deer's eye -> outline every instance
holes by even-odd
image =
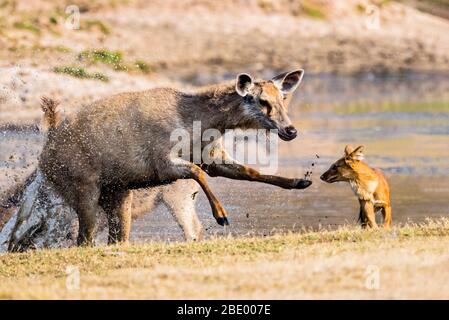
[[[265,100],[261,99],[259,99],[259,104],[263,107],[267,109],[267,115],[270,116],[272,111],[272,108],[269,102]]]
[[[269,108],[271,107],[268,101],[261,99],[259,99],[259,101],[260,105],[264,107]]]

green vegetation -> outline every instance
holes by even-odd
[[[50,16],[49,18],[49,22],[55,25],[59,24],[58,23],[58,20],[56,16]]]
[[[13,25],[15,28],[32,32],[36,34],[40,34],[41,31],[38,26],[34,23],[27,21],[21,21],[19,22],[15,22]]]
[[[99,20],[83,20],[82,19],[80,28],[83,30],[89,30],[89,31],[93,29],[98,28],[103,34],[108,35],[111,33],[111,27],[107,24],[106,23]]]
[[[141,60],[137,60],[135,63],[136,67],[144,73],[148,73],[151,72],[151,67],[145,62]]]
[[[91,64],[94,64],[98,62],[108,65],[116,71],[128,71],[128,66],[124,64],[121,52],[115,51],[111,51],[104,49],[98,49],[96,50],[89,50],[81,52],[78,57],[81,61],[85,61]]]
[[[320,7],[311,3],[306,2],[301,5],[302,9],[302,10],[307,16],[318,19],[323,19],[327,16],[325,14]]]
[[[82,60],[84,60],[88,61],[92,63],[99,62],[111,65],[117,65],[122,63],[122,53],[121,53],[117,51],[111,51],[104,49],[99,49],[97,50],[90,50],[81,52],[78,57]]]
[[[65,11],[66,5],[58,3],[40,8],[27,10],[26,8],[17,9],[17,5],[15,0],[0,0],[0,34],[6,29],[14,28],[31,32],[36,35],[40,35],[47,30],[57,36],[61,35],[59,28],[63,26],[64,20],[69,16]],[[77,4],[80,8],[81,12],[89,11],[93,12],[115,7],[119,4],[125,4],[129,1],[90,1]],[[97,30],[105,35],[111,34],[111,28],[107,23],[97,19],[90,19],[86,17],[80,20],[80,29],[86,31]],[[30,7],[36,7],[35,5]]]
[[[72,52],[72,49],[68,47],[60,45],[48,46],[44,46],[37,44],[35,44],[31,46],[25,46],[20,49],[23,51],[29,51],[34,52],[38,51],[45,52],[66,53]]]
[[[91,64],[101,63],[110,66],[113,70],[118,71],[132,71],[137,70],[143,73],[148,73],[152,71],[150,66],[145,62],[141,60],[137,60],[134,64],[130,64],[125,62],[122,53],[118,51],[112,51],[105,49],[95,49],[93,50],[87,50],[82,52],[78,55],[78,59],[84,62]]]
[[[66,53],[68,53],[72,51],[72,49],[61,45],[57,45],[59,46],[55,46],[47,47],[48,49],[53,50],[57,52]]]
[[[91,73],[87,72],[84,68],[80,67],[68,66],[64,66],[62,67],[56,67],[52,70],[55,72],[58,73],[66,74],[74,77],[86,79],[95,79],[103,81],[107,81],[109,80],[107,76],[101,73],[95,72],[96,73]]]

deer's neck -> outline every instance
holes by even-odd
[[[190,121],[201,121],[201,127],[202,131],[209,129],[218,129],[222,135],[227,129],[242,127],[241,121],[242,117],[239,106],[243,103],[242,99],[243,98],[236,93],[234,83],[226,83],[224,84],[211,86],[200,89],[194,94],[188,96],[186,105],[187,107],[187,116]]]

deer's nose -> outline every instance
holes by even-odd
[[[292,138],[296,137],[297,135],[297,130],[296,128],[292,126],[289,126],[285,128],[285,131],[288,136]]]

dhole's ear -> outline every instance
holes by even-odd
[[[271,80],[281,91],[284,95],[289,94],[295,91],[299,85],[302,79],[304,74],[304,70],[303,69],[300,69],[289,72],[280,74],[281,75],[276,76]]]
[[[348,157],[354,150],[352,146],[350,145],[346,145],[344,152],[345,152],[345,156]]]
[[[253,81],[250,75],[245,73],[242,73],[236,76],[236,91],[240,96],[245,97],[253,86]]]
[[[360,161],[364,159],[364,153],[363,155],[364,146],[359,146],[351,153],[350,153],[349,157],[353,160]]]

